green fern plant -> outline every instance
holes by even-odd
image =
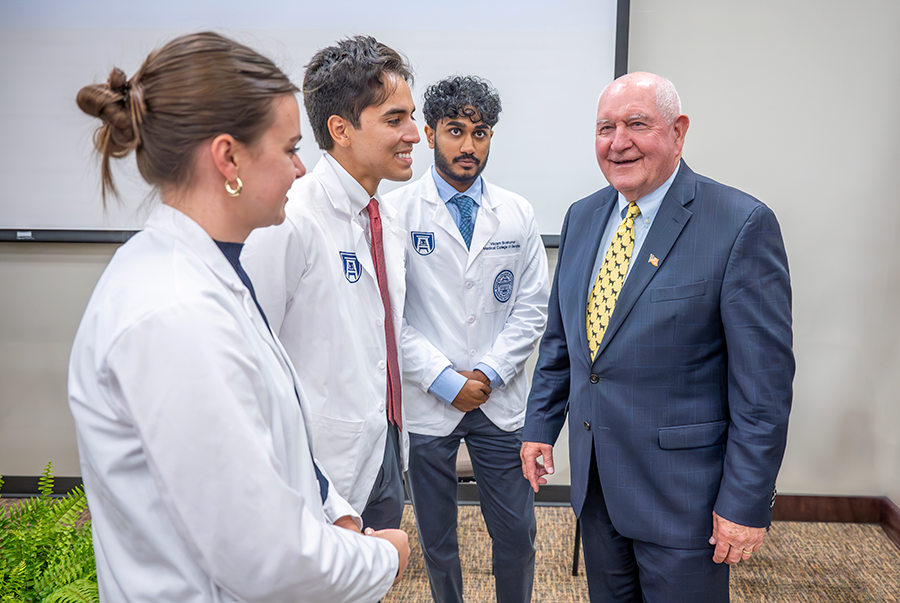
[[[53,485],[52,464],[48,463],[39,481],[40,496],[9,506],[0,508],[0,603],[99,603],[95,564],[91,537],[90,520],[78,526],[78,519],[86,508],[86,499],[82,487],[78,487],[61,499],[52,497]],[[0,488],[4,482],[0,475]]]

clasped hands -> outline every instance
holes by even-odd
[[[399,558],[399,565],[398,572],[393,583],[395,585],[400,582],[407,566],[411,550],[409,544],[408,535],[405,531],[398,529],[392,529],[374,530],[373,528],[367,527],[362,533],[367,536],[377,537],[385,540],[391,543],[397,550]],[[334,525],[353,532],[360,533],[358,526],[350,515],[345,515],[334,521]]]
[[[459,371],[459,374],[468,379],[452,403],[453,407],[462,412],[468,412],[476,409],[486,402],[492,390],[489,378],[480,370],[472,371]]]

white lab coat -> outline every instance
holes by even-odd
[[[398,569],[398,556],[392,544],[330,525],[333,520],[353,512],[332,488],[323,508],[309,444],[309,413],[297,401],[304,396],[283,349],[266,327],[250,295],[219,248],[198,224],[174,208],[162,204],[154,210],[144,230],[117,251],[94,291],[76,335],[69,367],[69,404],[75,420],[82,471],[91,514],[101,600],[205,602],[216,601],[375,601],[388,590]]]
[[[362,514],[382,464],[387,436],[386,398],[387,388],[387,364],[383,306],[367,235],[367,214],[354,207],[332,164],[324,156],[312,172],[295,182],[289,193],[284,224],[254,231],[248,239],[241,259],[273,330],[277,332],[304,385],[310,406],[314,444],[318,461],[327,470],[332,482],[358,513]],[[405,232],[399,229],[394,208],[380,201],[385,261],[396,337],[399,342],[405,292],[404,269]],[[404,471],[407,463],[408,433],[401,431],[401,451]],[[347,268],[343,254],[354,253],[360,269]]]
[[[528,379],[523,369],[545,327],[550,287],[546,254],[530,204],[520,196],[486,182],[469,250],[438,192],[430,169],[421,179],[385,196],[399,210],[402,227],[411,234],[407,237],[407,296],[402,340],[404,404],[410,432],[434,436],[448,436],[465,415],[427,391],[447,365],[458,371],[470,371],[481,361],[496,370],[505,385],[494,389],[481,409],[497,427],[510,432],[524,425]]]

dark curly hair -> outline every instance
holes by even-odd
[[[485,79],[475,76],[453,76],[430,85],[425,92],[423,112],[426,123],[430,128],[435,128],[441,119],[464,116],[476,123],[482,122],[492,128],[498,121],[502,109],[498,91]]]
[[[413,76],[407,60],[399,53],[370,36],[355,36],[338,41],[335,45],[318,50],[307,66],[303,83],[304,104],[316,141],[321,149],[327,151],[333,148],[334,142],[328,130],[328,120],[334,114],[348,120],[355,128],[360,128],[360,116],[365,108],[382,104],[395,89],[389,87],[384,75],[391,73],[412,84]]]

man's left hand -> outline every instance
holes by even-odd
[[[713,532],[709,542],[715,546],[713,561],[719,563],[735,564],[741,561],[750,559],[751,555],[759,549],[763,541],[765,533],[765,528],[757,528],[740,525],[723,518],[713,511]]]
[[[490,379],[480,370],[476,370],[470,371],[459,371],[459,375],[460,374],[468,379],[480,381],[486,385],[490,386],[491,384]]]

